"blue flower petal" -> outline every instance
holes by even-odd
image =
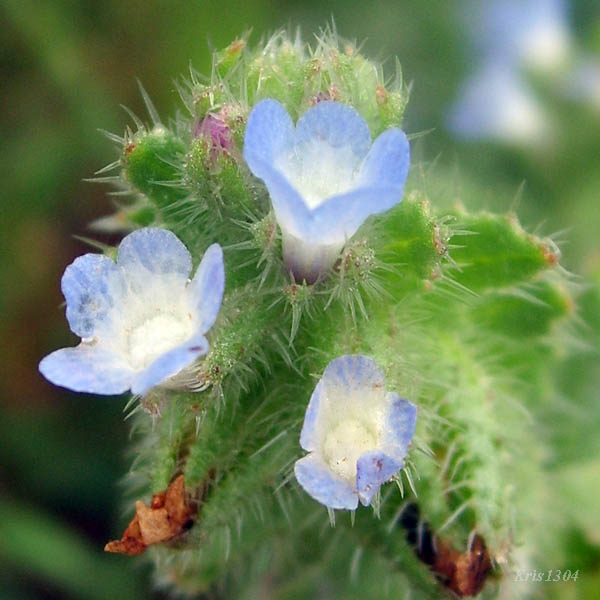
[[[174,375],[189,365],[200,356],[205,355],[208,351],[209,345],[206,339],[201,333],[197,333],[185,343],[170,350],[157,358],[143,371],[136,375],[131,386],[131,390],[133,394],[143,395],[153,387],[161,383],[165,380]]]
[[[480,5],[481,12],[475,11],[470,20],[475,20],[468,24],[480,46],[479,54],[486,54],[495,60],[501,59],[510,61],[527,60],[529,50],[537,35],[546,40],[546,56],[551,57],[556,50],[551,44],[554,38],[554,44],[566,43],[568,38],[567,7],[565,0],[494,0]]]
[[[332,361],[325,370],[322,380],[327,390],[333,389],[338,395],[347,396],[357,394],[363,394],[364,390],[375,389],[381,389],[383,392],[384,380],[383,373],[377,364],[371,359],[362,355],[345,355]],[[368,410],[367,406],[364,410]]]
[[[255,166],[260,164],[260,175],[268,189],[277,220],[281,227],[298,238],[305,239],[311,235],[311,213],[302,197],[282,173],[270,164],[255,158]],[[253,168],[254,174],[258,172]]]
[[[325,101],[317,104],[306,111],[300,118],[297,123],[295,135],[295,144],[297,152],[301,155],[303,147],[310,147],[313,141],[325,142],[335,149],[350,148],[356,159],[356,166],[365,157],[371,144],[371,138],[368,126],[356,110],[339,102]]]
[[[366,506],[370,504],[373,497],[383,483],[389,480],[403,465],[402,461],[398,461],[379,450],[375,450],[361,455],[357,462],[357,487],[360,500],[362,504]]]
[[[267,99],[260,102],[254,107],[249,116],[245,132],[244,148],[243,152],[244,158],[253,174],[260,178],[264,178],[263,170],[266,165],[272,165],[277,157],[292,147],[294,133],[294,125],[291,118],[283,106],[275,100]]]
[[[417,407],[406,399],[402,399],[396,393],[389,393],[388,396],[390,403],[389,411],[386,419],[385,434],[382,442],[387,451],[391,456],[401,460],[406,455],[415,430],[417,417]]]
[[[339,242],[344,242],[352,236],[369,216],[383,212],[389,209],[402,200],[402,188],[394,187],[373,186],[358,188],[340,195],[332,196],[310,213],[308,230],[311,234],[304,239],[317,241],[321,244],[333,244]]]
[[[147,277],[148,273],[159,275],[176,275],[185,280],[189,277],[192,267],[192,262],[190,254],[182,242],[170,231],[157,228],[144,228],[127,235],[122,241],[118,250],[117,265],[126,269],[128,277],[135,276]]]
[[[120,271],[113,261],[107,257],[99,254],[87,254],[77,258],[72,264],[67,267],[61,281],[61,288],[67,304],[66,315],[70,328],[74,333],[83,338],[90,338],[99,330],[110,326],[112,316],[111,311],[118,303],[123,294],[124,283]]]
[[[511,65],[500,63],[489,63],[463,83],[458,99],[451,108],[447,120],[447,125],[452,132],[466,139],[480,139],[488,137],[509,142],[524,142],[529,143],[539,137],[546,126],[546,114],[528,84]]]
[[[400,191],[403,189],[408,173],[410,165],[410,148],[408,140],[404,132],[395,128],[384,132],[375,140],[361,168],[359,175],[359,187],[366,186],[382,187],[386,186],[398,187]]]
[[[358,497],[355,489],[347,482],[333,475],[323,462],[313,453],[295,462],[294,470],[297,481],[309,495],[319,502],[333,509],[356,509],[358,505]]]
[[[321,402],[325,397],[325,389],[323,384],[320,380],[313,392],[306,411],[300,438],[300,444],[303,449],[309,452],[316,449],[317,427]]]
[[[60,349],[45,357],[39,364],[39,369],[43,376],[54,384],[74,391],[98,394],[115,395],[123,393],[129,389],[134,375],[132,369],[114,354],[94,345],[83,343],[76,347]]]
[[[222,250],[219,244],[212,244],[206,251],[191,283],[192,302],[196,305],[199,319],[198,330],[203,333],[209,330],[215,322],[222,303],[225,281],[225,276]]]

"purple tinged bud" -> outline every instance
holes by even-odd
[[[211,149],[216,151],[223,150],[227,152],[231,151],[234,147],[234,143],[232,133],[225,121],[219,115],[207,114],[199,123],[196,128],[195,133],[195,138],[205,138],[211,142]]]

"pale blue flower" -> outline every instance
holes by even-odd
[[[330,101],[320,102],[303,114],[295,127],[290,116],[279,102],[267,98],[256,105],[249,116],[245,136],[244,157],[251,171],[265,182],[282,235],[285,264],[298,281],[305,280],[311,284],[332,267],[345,243],[358,229],[368,216],[383,212],[400,202],[410,162],[408,141],[404,133],[396,128],[385,131],[372,144],[368,126],[355,110],[341,103]]]
[[[490,0],[486,2],[469,2],[462,6],[470,33],[478,48],[475,56],[476,70],[461,86],[457,99],[449,110],[447,125],[458,136],[468,139],[492,139],[505,143],[540,147],[551,139],[552,125],[548,114],[528,82],[527,71],[532,70],[554,75],[567,64],[572,44],[566,16],[566,3],[562,0]]]
[[[563,0],[491,0],[483,3],[477,2],[476,10],[470,10],[470,18],[479,21],[472,24],[474,33],[485,61],[500,62],[508,62],[517,67],[526,67],[544,71],[551,71],[563,65],[570,51],[571,37],[567,20],[567,3]]]
[[[214,324],[221,305],[224,287],[224,270],[222,250],[217,243],[208,248],[192,280],[187,279],[192,269],[191,256],[179,239],[170,231],[154,228],[136,230],[124,238],[119,247],[116,262],[101,254],[87,254],[77,258],[65,271],[61,284],[66,301],[66,314],[71,330],[83,339],[78,346],[57,350],[43,359],[39,366],[40,372],[52,383],[75,391],[102,394],[119,394],[128,390],[141,395],[157,385],[174,385],[174,377],[208,351],[208,342],[204,335]]]
[[[359,501],[364,505],[369,505],[382,484],[387,481],[402,468],[416,426],[417,408],[410,402],[385,391],[383,373],[373,360],[361,355],[346,355],[333,360],[328,366],[313,392],[306,413],[299,443],[309,454],[295,463],[295,477],[306,492],[319,502],[332,509],[356,509]]]
[[[548,116],[525,80],[510,66],[504,63],[488,64],[481,70],[465,81],[460,90],[459,97],[449,111],[447,122],[448,126],[453,132],[466,139],[493,139],[510,144],[529,145],[537,145],[547,137],[549,128]]]

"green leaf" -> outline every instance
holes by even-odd
[[[450,255],[457,268],[452,273],[452,277],[458,282],[474,291],[505,287],[533,279],[544,270],[557,264],[560,257],[559,251],[551,240],[539,238],[524,231],[514,215],[499,215],[483,212],[474,215],[464,214],[459,215],[461,232],[457,233],[451,238]]]
[[[503,292],[496,292],[484,296],[472,310],[471,316],[476,323],[506,335],[518,337],[540,336],[549,333],[552,326],[557,320],[568,315],[572,311],[573,301],[563,286],[547,281],[541,281],[530,289],[518,288]]]
[[[137,225],[144,227],[149,226],[153,224],[155,220],[155,213],[154,209],[150,206],[143,206],[128,214],[130,220]]]
[[[389,211],[378,221],[375,234],[370,236],[377,258],[389,267],[382,276],[384,283],[394,295],[404,292],[409,289],[423,289],[428,281],[439,277],[441,259],[446,250],[445,243],[446,232],[444,227],[440,227],[432,217],[428,200],[418,193],[414,193]]]

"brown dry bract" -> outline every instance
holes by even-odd
[[[430,567],[440,582],[460,598],[477,595],[482,589],[491,570],[491,560],[483,537],[477,534],[471,535],[466,551],[462,553],[457,550],[448,542],[434,535],[429,524],[421,519],[418,506],[414,503],[410,503],[400,515],[399,522],[406,531],[406,537],[408,542],[414,549],[419,559]]]
[[[475,535],[465,552],[461,553],[450,546],[438,540],[437,545],[437,553],[432,568],[443,584],[460,597],[477,595],[482,589],[491,567],[490,558],[483,537]]]
[[[123,534],[122,539],[109,542],[105,547],[104,551],[132,555],[142,554],[149,545],[170,540],[186,530],[193,515],[193,511],[188,503],[185,492],[184,478],[181,474],[169,486],[165,492],[161,492],[153,496],[150,506],[146,506],[142,501],[137,501],[135,505],[136,513]]]

